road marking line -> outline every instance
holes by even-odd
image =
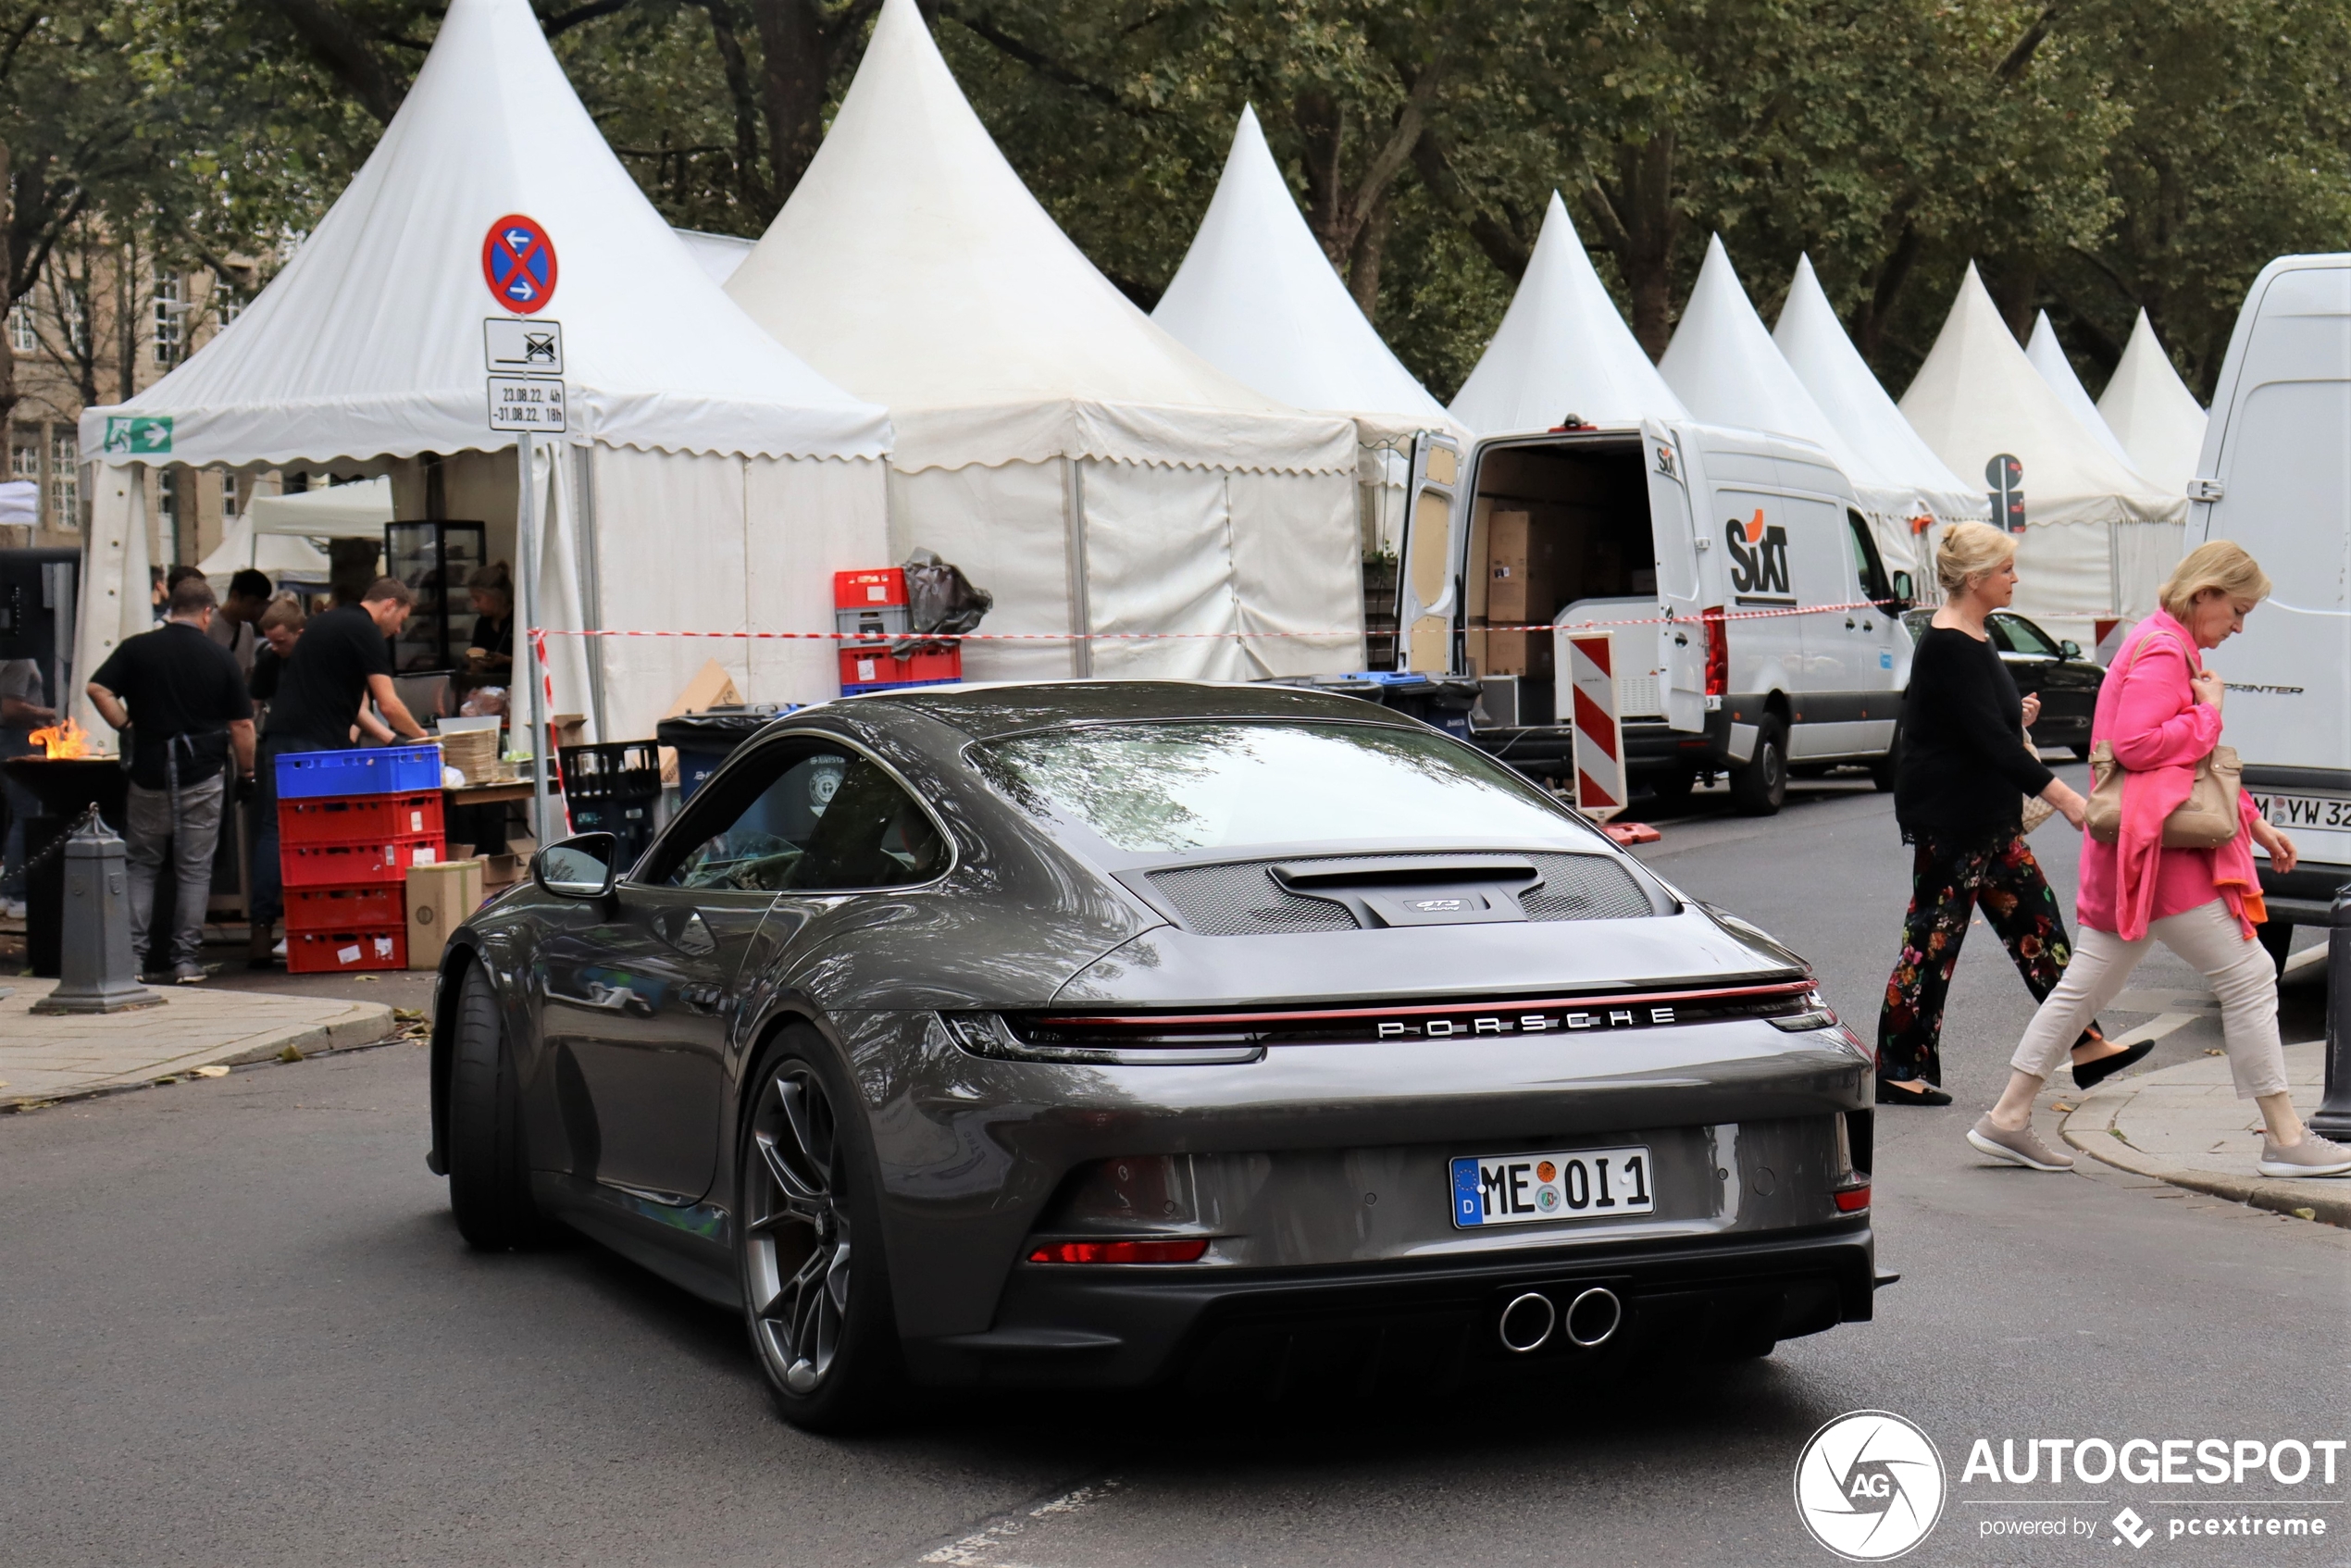
[[[970,1568],[986,1562],[992,1568],[1016,1568],[1015,1564],[988,1558],[985,1554],[997,1550],[1022,1534],[1031,1521],[1044,1521],[1083,1511],[1121,1484],[1115,1476],[1083,1486],[1016,1516],[1002,1517],[921,1557],[921,1562],[948,1565],[952,1568]]]

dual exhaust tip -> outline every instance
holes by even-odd
[[[1605,1287],[1589,1287],[1575,1294],[1562,1312],[1549,1296],[1538,1291],[1523,1292],[1504,1306],[1497,1320],[1497,1333],[1505,1350],[1517,1354],[1531,1354],[1551,1341],[1555,1334],[1580,1349],[1593,1350],[1611,1340],[1623,1321],[1623,1307],[1618,1297]]]

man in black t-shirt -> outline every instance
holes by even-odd
[[[131,738],[131,764],[124,837],[129,871],[132,952],[145,955],[156,885],[168,842],[171,847],[177,890],[171,952],[173,979],[193,984],[205,977],[197,961],[231,764],[239,778],[250,778],[255,759],[252,708],[234,658],[206,634],[217,607],[212,591],[200,575],[174,586],[164,626],[124,641],[96,671],[85,689],[103,719]]]
[[[275,759],[280,753],[350,748],[363,703],[371,698],[396,734],[417,741],[428,738],[395,693],[388,639],[403,625],[414,603],[414,592],[397,578],[378,578],[357,604],[341,604],[307,620],[280,672],[259,751],[251,828],[252,965],[267,966],[274,923],[283,909],[275,791]]]

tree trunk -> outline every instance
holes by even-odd
[[[2018,262],[1997,269],[1984,280],[2004,321],[2021,345],[2029,340],[2033,327],[2038,279],[2037,269],[2029,263]]]
[[[1856,307],[1850,325],[1858,352],[1874,365],[1897,300],[1913,268],[1922,245],[1915,224],[1906,219],[1894,247],[1878,268],[1870,298]]]
[[[1647,143],[1616,147],[1616,180],[1611,183],[1594,180],[1586,192],[1586,205],[1599,227],[1602,240],[1614,256],[1631,298],[1633,332],[1652,360],[1661,358],[1670,339],[1673,317],[1672,306],[1672,262],[1681,217],[1673,200],[1674,133],[1670,128],[1656,131]]]
[[[1531,256],[1531,241],[1525,236],[1523,216],[1506,204],[1499,215],[1490,210],[1470,192],[1452,166],[1443,139],[1434,131],[1424,134],[1413,149],[1412,162],[1425,187],[1440,205],[1465,223],[1469,235],[1486,257],[1513,287],[1520,280]]]
[[[379,123],[389,123],[405,94],[367,36],[329,0],[265,0],[268,6],[280,14],[336,81]]]
[[[19,297],[13,287],[16,259],[10,241],[13,221],[12,150],[9,143],[0,139],[0,280],[7,280],[10,286],[0,289],[6,296],[1,315],[12,314]],[[12,330],[0,330],[0,433],[7,430],[19,398]],[[24,292],[31,294],[30,281]]]
[[[736,8],[727,0],[703,0],[711,22],[714,42],[722,62],[734,110],[738,199],[759,213],[763,221],[773,217],[778,204],[773,186],[760,177],[758,136],[760,107],[750,68],[737,31]]]
[[[1379,290],[1384,255],[1392,213],[1392,202],[1389,190],[1383,190],[1357,235],[1347,271],[1347,283],[1350,292],[1367,320],[1375,325],[1378,317]]]
[[[750,0],[761,44],[763,103],[767,125],[771,198],[779,204],[787,200],[821,144],[828,70],[826,26],[814,0]]]

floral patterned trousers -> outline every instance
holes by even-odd
[[[1980,905],[1990,926],[2000,937],[2036,1002],[2048,996],[2071,961],[2071,945],[2056,897],[2021,835],[1961,845],[1939,843],[1922,836],[1914,846],[1913,891],[1903,931],[1901,950],[1887,986],[1878,1030],[1879,1077],[1891,1081],[1940,1083],[1939,1039],[1947,990],[1973,912]]]

